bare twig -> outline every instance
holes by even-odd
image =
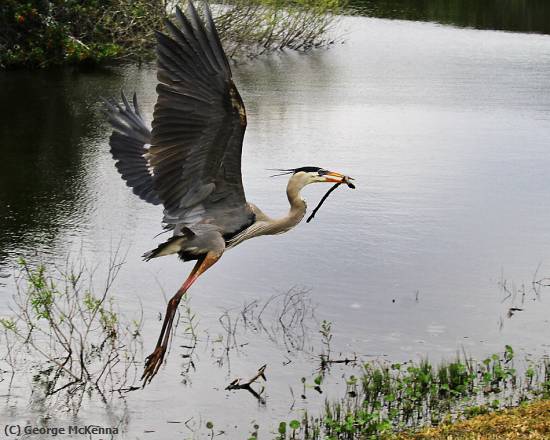
[[[259,368],[257,373],[248,380],[244,382],[244,379],[238,378],[232,381],[225,389],[228,390],[238,390],[242,389],[246,390],[252,394],[261,404],[265,404],[265,399],[261,395],[265,389],[263,388],[258,392],[251,387],[251,385],[261,378],[266,382],[265,370],[268,365],[265,364]]]

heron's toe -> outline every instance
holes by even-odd
[[[149,383],[150,383],[154,376],[156,375],[162,364],[166,350],[165,347],[157,346],[153,352],[145,360],[144,371],[141,378],[143,382],[143,387]]]

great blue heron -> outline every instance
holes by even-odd
[[[114,130],[110,138],[111,152],[122,177],[137,196],[150,203],[164,205],[164,228],[174,232],[168,240],[144,255],[145,260],[177,253],[183,261],[198,260],[189,276],[168,303],[164,320],[155,350],[146,359],[142,379],[145,385],[156,375],[165,355],[175,314],[181,298],[202,273],[218,261],[225,251],[253,237],[283,233],[297,225],[306,214],[306,204],[299,191],[310,183],[321,182],[349,183],[349,177],[317,167],[304,167],[280,171],[291,175],[286,190],[290,206],[289,214],[279,219],[270,218],[256,206],[246,201],[241,175],[241,152],[247,120],[244,104],[232,79],[231,69],[220,42],[208,5],[205,5],[204,22],[199,16],[190,0],[185,15],[176,7],[177,26],[169,21],[165,22],[172,36],[157,32],[158,77],[157,96],[151,131],[145,125],[134,93],[132,106],[122,93],[123,106],[108,100],[107,113]]]

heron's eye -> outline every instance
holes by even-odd
[[[327,170],[321,169],[318,171],[318,175],[321,176],[325,175],[329,172]]]

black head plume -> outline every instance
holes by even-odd
[[[281,176],[284,175],[295,174],[302,171],[303,172],[318,172],[323,169],[319,167],[309,166],[305,166],[307,167],[303,167],[291,169],[269,169],[267,170],[274,171],[279,171],[280,173],[272,175],[271,177]]]
[[[297,168],[293,170],[295,174],[302,171],[303,172],[317,172],[321,170],[323,168],[311,166],[307,166],[305,167]]]

